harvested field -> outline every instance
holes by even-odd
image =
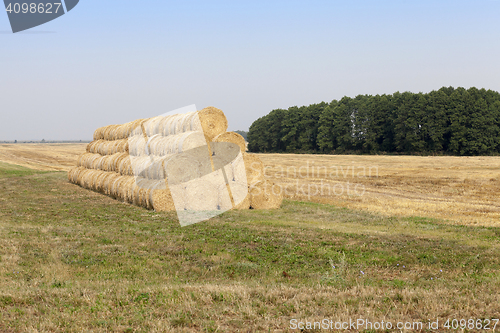
[[[385,215],[434,217],[447,220],[451,223],[492,226],[498,226],[500,219],[500,157],[438,157],[390,156],[321,155],[268,154],[257,154],[266,166],[266,174],[271,180],[285,189],[285,198],[325,203],[373,212]],[[67,170],[76,165],[77,156],[85,152],[86,144],[0,144],[0,161],[29,167],[38,170]],[[357,189],[359,194],[364,189],[364,195],[355,195],[355,184],[360,184]],[[345,192],[337,196],[333,191],[339,193],[342,187]],[[329,185],[332,195],[326,194]],[[324,193],[321,195],[322,180]]]
[[[332,204],[338,206],[364,210],[390,216],[414,216],[431,217],[448,220],[454,223],[499,226],[500,222],[500,157],[433,157],[397,156],[311,155],[279,154],[260,154],[259,156],[266,166],[266,176],[283,187],[285,198]]]
[[[0,144],[0,161],[3,162],[26,167],[36,170],[49,171],[68,171],[75,166],[78,156],[85,152],[87,142],[80,144]]]

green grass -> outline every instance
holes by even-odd
[[[149,332],[154,331],[189,332],[250,332],[287,331],[290,319],[328,319],[419,320],[426,322],[431,318],[498,318],[500,313],[498,290],[500,282],[500,229],[449,225],[444,221],[422,218],[388,218],[321,204],[285,201],[281,210],[269,211],[231,211],[209,221],[181,228],[174,214],[153,212],[119,202],[68,183],[64,172],[41,173],[0,163],[0,331],[78,332],[87,331]]]
[[[39,171],[16,165],[8,164],[9,163],[0,162],[0,178],[13,177],[18,177],[36,174],[41,173],[46,173],[43,171]]]

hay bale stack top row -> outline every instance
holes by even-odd
[[[110,125],[99,128],[94,132],[94,141],[88,144],[85,153],[78,157],[77,166],[68,172],[69,181],[84,188],[98,192],[118,200],[157,211],[221,209],[272,209],[281,207],[282,197],[280,188],[264,177],[264,165],[256,155],[246,153],[246,143],[243,137],[237,133],[227,132],[228,123],[223,111],[213,107],[209,107],[197,112],[142,119],[119,125]],[[172,175],[192,195],[182,198],[172,191],[166,179],[166,163],[168,163],[169,179]],[[216,168],[220,168],[222,162],[227,191],[223,191],[216,181],[212,183],[209,175]],[[236,153],[217,149],[217,144],[223,142],[234,144],[226,147],[239,149],[237,158],[227,163],[227,155]],[[190,159],[180,154],[206,148],[210,151],[205,154],[211,159],[200,161],[197,155]],[[204,181],[193,182],[188,180],[198,177],[200,171]],[[196,162],[196,168],[188,167]],[[233,196],[228,199],[226,192]]]

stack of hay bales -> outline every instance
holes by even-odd
[[[245,152],[246,147],[244,138],[239,134],[226,131],[228,126],[226,117],[222,111],[212,106],[197,112],[137,120],[121,125],[111,125],[99,128],[94,132],[94,141],[88,144],[86,152],[78,158],[77,166],[69,171],[68,178],[70,182],[121,201],[158,211],[170,211],[182,209],[205,210],[215,206],[239,209],[266,209],[279,208],[282,201],[281,189],[265,178],[263,162],[256,156]],[[190,194],[187,198],[181,198],[174,189],[181,184]],[[170,188],[166,175],[167,167],[169,171],[169,180],[174,174],[175,181]],[[223,191],[212,184],[221,184],[221,180],[227,191]],[[189,155],[189,153],[204,150],[204,154]],[[228,160],[228,156],[238,156],[232,160]],[[203,161],[202,155],[208,158]]]

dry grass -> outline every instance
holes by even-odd
[[[266,175],[286,190],[285,196],[294,199],[333,204],[338,206],[364,210],[390,216],[421,216],[445,219],[452,223],[475,225],[500,226],[500,157],[426,157],[404,156],[351,156],[271,154],[259,154],[266,167]]]
[[[0,161],[11,164],[27,167],[34,170],[57,171],[68,171],[75,166],[79,155],[85,152],[87,144],[0,144]]]

